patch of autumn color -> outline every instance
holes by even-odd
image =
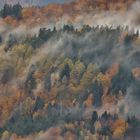
[[[112,5],[112,7],[109,8],[112,8],[113,7],[114,10],[121,11],[122,12],[127,10],[127,5],[125,5],[125,4],[120,2],[120,3],[115,4],[117,5]]]
[[[74,130],[75,129],[74,126],[75,128],[74,124],[70,123],[68,124],[67,125],[66,123],[65,128],[69,130]]]
[[[44,19],[44,13],[41,13],[41,10],[39,8],[33,7],[26,7],[28,8],[24,8],[22,11],[22,22],[23,22],[29,26],[32,27],[43,22],[44,22],[45,17]]]
[[[0,87],[2,92],[3,93],[7,93],[5,94],[0,94],[0,126],[2,126],[6,120],[7,120],[14,108],[17,103],[18,102],[19,102],[22,97],[22,92],[19,90],[14,86],[12,87],[7,87],[9,88],[2,86]]]
[[[108,89],[111,82],[111,79],[109,74],[104,74],[100,72],[93,80],[93,81],[96,80],[101,83],[103,87],[103,92],[105,96],[108,92]]]
[[[4,125],[3,124],[8,118],[11,112],[12,112],[15,105],[17,99],[15,97],[11,97],[10,95],[10,97],[6,96],[2,96],[0,99],[1,114],[0,115],[1,120],[0,125]]]
[[[35,78],[40,79],[42,79],[44,77],[45,73],[46,72],[36,71],[34,74]]]
[[[11,135],[10,140],[36,140],[34,139],[41,140],[64,140],[61,136],[61,129],[58,127],[53,127],[49,129],[45,132],[41,131],[36,134],[34,134],[27,136],[23,137],[15,135],[17,134],[12,134],[12,137]]]
[[[84,103],[85,107],[92,107],[93,105],[93,103],[94,99],[93,94],[90,94]]]
[[[41,98],[46,102],[49,100],[49,95],[45,93],[45,92],[42,88],[40,92],[39,90],[36,94],[35,92],[34,95],[36,98],[37,96]]]
[[[63,12],[62,5],[58,4],[49,4],[49,5],[43,8],[42,11],[45,15],[50,16],[48,15],[56,17],[60,16],[58,17],[62,16]],[[54,9],[55,9],[55,10],[54,11]]]
[[[82,91],[83,87],[82,85],[74,85],[70,83],[69,88],[69,89],[72,94],[80,93]]]
[[[140,67],[138,67],[133,69],[132,68],[132,73],[135,78],[136,78],[140,77]]]
[[[111,129],[112,129],[114,139],[115,138],[121,138],[124,134],[128,126],[128,125],[125,120],[121,119],[117,120],[116,120],[114,124],[113,124]]]
[[[108,10],[113,11],[111,10],[123,12],[121,11],[126,11],[128,8],[135,0],[131,0],[125,1],[119,0],[111,2],[109,0],[103,1],[105,0],[92,1],[94,0],[79,0],[77,1],[72,2],[65,4],[48,4],[48,5],[41,8],[35,7],[27,7],[22,9],[22,19],[20,20],[21,22],[14,20],[13,19],[9,21],[9,16],[8,18],[8,22],[6,23],[13,25],[11,26],[16,26],[17,24],[22,23],[27,24],[27,25],[32,27],[36,25],[44,23],[55,22],[59,19],[60,19],[66,15],[67,17],[67,22],[70,21],[70,22],[75,20],[77,17],[81,16],[81,12],[91,12],[98,9],[101,10]],[[7,19],[6,20],[7,22]]]
[[[32,7],[33,8],[29,7],[28,8],[24,8],[22,11],[22,15],[23,19],[25,19],[30,18],[34,16],[35,12],[36,9]]]
[[[114,64],[108,69],[106,73],[108,74],[110,78],[114,77],[117,73],[119,69],[119,64],[117,63],[115,64]]]
[[[62,130],[58,127],[56,128],[51,128],[47,131],[46,132],[44,135],[44,138],[47,138],[49,140],[59,140],[60,138],[61,132]]]
[[[55,87],[51,89],[51,94],[50,99],[54,99],[57,95],[58,89],[59,88]]]
[[[110,105],[110,106],[114,104],[116,101],[114,96],[109,96],[111,95],[106,96],[108,95],[104,95],[103,94],[102,99],[103,104],[109,103]]]
[[[64,138],[66,140],[77,140],[76,136],[71,132],[69,131],[65,133]]]
[[[101,82],[104,87],[108,86],[110,83],[110,78],[108,74],[103,74],[100,72],[95,78],[95,80],[99,81],[100,82]]]
[[[4,21],[8,24],[14,27],[18,26],[18,21],[12,17],[10,16],[6,16],[8,17],[4,18]]]

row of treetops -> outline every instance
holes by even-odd
[[[10,5],[6,4],[4,5],[0,12],[0,16],[5,19],[5,21],[11,24],[15,24],[15,27],[19,21],[19,20],[23,22],[21,23],[28,23],[32,21],[37,23],[42,23],[44,20],[47,21],[59,19],[65,16],[66,15],[68,15],[69,19],[69,20],[74,21],[74,19],[78,16],[82,14],[80,13],[98,12],[101,10],[107,10],[124,11],[128,10],[130,7],[136,0],[94,0],[80,0],[76,1],[64,4],[49,4],[45,6],[42,7],[38,6],[27,7],[23,7],[18,3],[14,5]]]

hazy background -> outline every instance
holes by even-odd
[[[1,8],[4,4],[5,3],[13,4],[18,3],[18,2],[24,6],[35,5],[36,5],[39,6],[37,5],[41,6],[46,5],[50,3],[60,3],[69,2],[73,0],[0,0],[0,6]]]

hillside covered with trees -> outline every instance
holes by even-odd
[[[55,6],[58,8],[54,14],[55,9],[49,11],[54,19],[59,7],[66,8],[65,6],[74,5],[77,9],[78,1],[58,6],[54,4],[47,7],[41,7],[23,8],[20,4],[12,5],[5,5],[1,11],[1,16],[0,23],[4,26],[0,26],[0,102],[0,140],[139,140],[140,136],[140,91],[140,42],[139,29],[127,26],[99,25],[92,26],[85,24],[76,27],[74,22],[64,24],[59,28],[55,26],[48,27],[42,25],[38,26],[40,22],[33,24],[34,20],[37,20],[38,14],[31,14],[36,11],[42,15],[43,18],[45,14],[50,15],[48,11],[41,14],[40,11]],[[102,0],[94,5],[94,10],[100,9],[108,11],[112,10],[109,5],[120,4],[127,7],[133,1],[119,1],[105,3]],[[84,4],[85,11],[88,3],[92,5],[90,0],[81,0],[81,8]],[[32,25],[35,31],[29,29]],[[26,31],[24,26],[27,26]],[[49,20],[47,18],[43,20]],[[42,18],[40,21],[43,22]]]

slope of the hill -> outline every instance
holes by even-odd
[[[118,27],[114,29],[110,27],[95,27],[85,26],[80,30],[75,30],[73,26],[65,25],[63,29],[57,30],[54,28],[54,30],[42,28],[37,36],[26,36],[22,41],[11,35],[5,45],[2,43],[1,47],[0,64],[1,78],[0,89],[1,87],[0,100],[0,130],[2,140],[7,138],[23,140],[29,139],[33,140],[36,138],[45,140],[45,138],[52,139],[61,139],[66,140],[71,138],[73,140],[84,139],[88,136],[91,140],[95,137],[106,137],[113,140],[118,139],[123,139],[132,138],[135,134],[136,140],[140,135],[135,132],[139,131],[139,114],[140,116],[139,103],[140,98],[139,91],[139,77],[140,79],[139,70],[140,66],[139,62],[140,44],[139,32],[134,33],[127,28]]]
[[[0,22],[0,139],[3,140],[103,140],[139,140],[140,120],[140,62],[140,38],[139,33],[140,25],[139,16],[140,2],[133,0],[126,1],[126,0],[79,0],[68,3],[62,4],[52,4],[42,7],[22,7],[18,4],[12,6],[8,5],[4,6],[0,13],[1,17]]]

